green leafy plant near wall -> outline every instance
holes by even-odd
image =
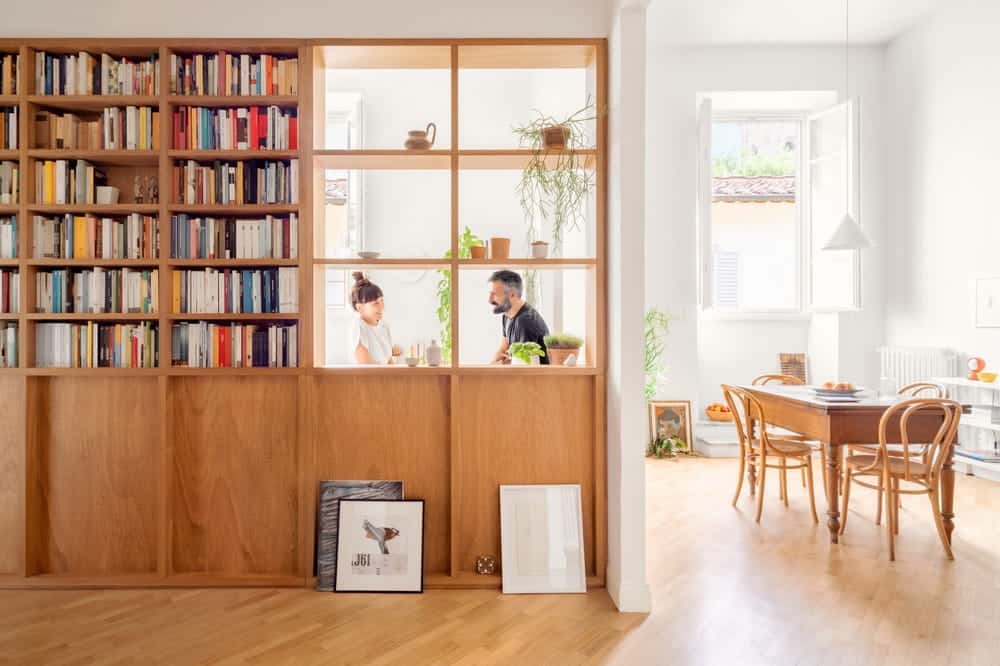
[[[518,137],[520,147],[532,150],[516,190],[528,225],[527,236],[529,242],[538,240],[538,223],[551,220],[552,232],[553,254],[560,255],[564,232],[577,229],[584,218],[587,199],[595,184],[593,171],[586,169],[586,157],[579,154],[579,150],[588,148],[587,125],[596,119],[595,108],[589,99],[585,107],[560,120],[536,111],[537,117],[525,125],[514,127],[513,132]],[[545,129],[555,127],[563,128],[566,146],[552,151],[545,144]]]
[[[647,401],[654,399],[663,378],[662,359],[665,348],[665,339],[668,332],[670,316],[658,309],[652,307],[645,316],[644,355],[645,385],[645,396]]]
[[[437,287],[438,304],[437,315],[442,326],[441,333],[442,363],[448,364],[451,362],[452,352],[452,329],[451,325],[452,297],[451,281],[452,277],[450,269],[438,269],[440,278]],[[484,244],[482,240],[472,233],[469,227],[465,227],[459,238],[459,259],[466,259],[471,257],[471,247]],[[451,250],[445,252],[445,258],[451,258]]]
[[[544,350],[538,343],[532,342],[515,342],[510,347],[510,353],[512,357],[517,359],[526,364],[531,364],[533,358],[547,356]]]

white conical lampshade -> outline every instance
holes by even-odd
[[[851,250],[867,248],[873,245],[853,218],[848,212],[843,218],[835,230],[822,249],[825,250]]]

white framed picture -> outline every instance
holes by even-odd
[[[580,484],[560,485],[500,485],[502,581],[504,594],[530,593],[586,593],[586,577]]]
[[[335,585],[335,592],[406,592],[417,593],[423,591],[423,548],[424,500],[340,499]]]

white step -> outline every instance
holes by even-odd
[[[738,457],[739,449],[738,438],[735,425],[731,422],[698,421],[695,425],[695,449],[697,453],[707,457]]]

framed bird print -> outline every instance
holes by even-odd
[[[423,591],[424,501],[418,500],[340,499],[335,585],[335,592],[401,592],[418,593]]]

